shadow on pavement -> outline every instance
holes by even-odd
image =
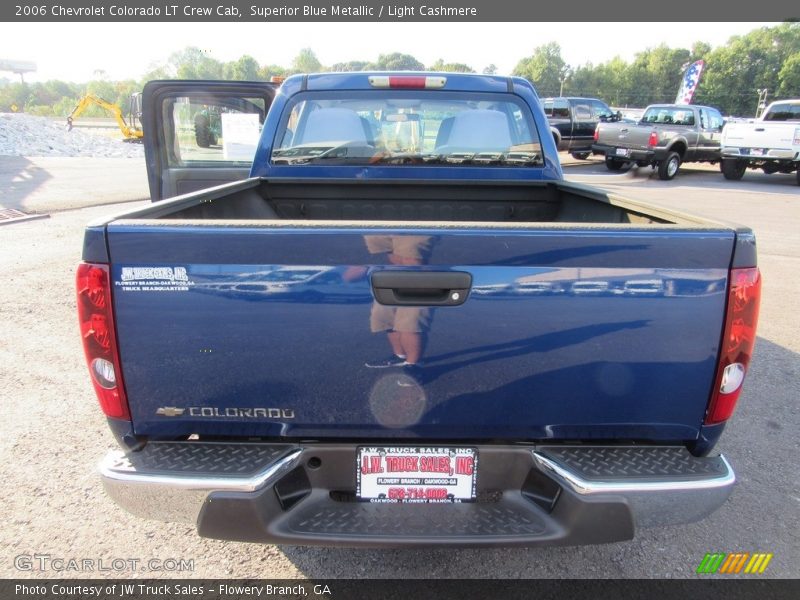
[[[0,207],[21,210],[25,211],[25,199],[33,193],[52,177],[48,171],[36,165],[26,157],[2,156],[0,160]]]

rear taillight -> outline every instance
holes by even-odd
[[[448,78],[433,76],[412,76],[369,76],[369,82],[372,87],[379,88],[402,89],[440,89],[444,87]]]
[[[599,138],[599,124],[595,129],[594,131],[593,138],[594,141],[597,142]]]
[[[77,302],[81,333],[86,360],[95,390],[103,412],[109,417],[121,419],[130,419],[130,415],[121,375],[120,365],[112,307],[109,267],[103,264],[81,263],[78,268],[76,280]]]
[[[760,300],[761,282],[759,270],[754,267],[750,268],[731,269],[731,274],[724,333],[714,387],[705,420],[707,425],[723,422],[732,416],[736,406],[751,357],[755,340]]]
[[[650,133],[648,140],[648,146],[656,146],[658,143],[658,133],[654,131]]]
[[[800,145],[800,128],[796,128],[794,131],[792,144],[795,145]]]

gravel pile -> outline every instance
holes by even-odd
[[[55,122],[46,118],[23,114],[0,113],[0,155],[36,157],[78,157],[139,158],[144,156],[143,147],[140,143],[130,143],[122,141],[121,134],[119,141],[104,136],[102,132],[76,128],[69,132],[65,130],[65,123]]]

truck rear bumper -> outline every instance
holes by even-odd
[[[591,148],[594,153],[602,154],[611,159],[611,158],[626,162],[639,161],[649,162],[665,160],[667,153],[664,149],[650,149],[648,150],[636,149],[625,146],[618,146],[603,144],[593,144]],[[618,148],[626,153],[622,155],[617,153]]]
[[[356,546],[485,545],[573,545],[622,541],[633,537],[635,527],[692,522],[704,517],[724,504],[736,479],[725,457],[694,458],[684,448],[649,446],[478,446],[477,501],[458,504],[377,504],[355,501],[355,445],[307,445],[242,443],[152,442],[136,453],[109,452],[99,468],[106,492],[121,506],[137,516],[159,520],[193,522],[204,537],[252,542],[306,545]]]
[[[790,148],[748,148],[733,146],[725,146],[721,148],[721,154],[722,158],[731,158],[761,161],[768,161],[772,160],[781,161],[800,161],[800,153]],[[754,154],[755,149],[758,153]]]

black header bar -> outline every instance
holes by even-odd
[[[761,0],[756,3],[739,0],[670,0],[666,3],[642,2],[636,3],[629,0],[572,0],[568,2],[547,2],[539,0],[390,0],[385,3],[372,1],[268,0],[14,0],[0,4],[0,21],[19,22],[404,22],[545,22],[568,21],[591,22],[631,21],[712,22],[784,21],[800,19],[797,0]],[[598,34],[598,43],[602,43],[602,35]]]

